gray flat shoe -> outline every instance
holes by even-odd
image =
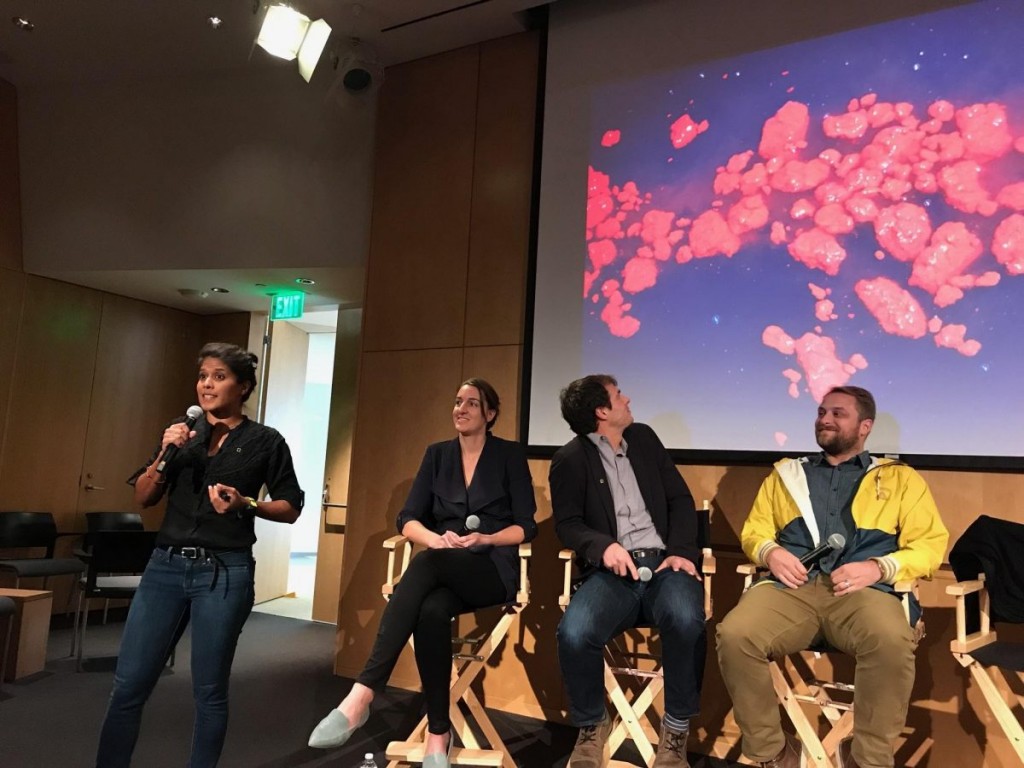
[[[308,742],[308,747],[320,749],[329,749],[339,747],[345,744],[355,730],[365,724],[369,714],[367,711],[359,722],[353,726],[345,715],[336,709],[332,709],[330,713],[324,718],[320,722],[313,731]]]
[[[450,768],[450,764],[449,760],[451,753],[454,740],[454,734],[453,731],[450,735],[447,750],[445,754],[439,753],[434,753],[426,754],[422,763],[422,768]]]

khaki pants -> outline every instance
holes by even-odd
[[[743,754],[760,763],[774,758],[785,745],[778,706],[767,705],[776,700],[767,660],[803,650],[819,635],[836,649],[856,657],[854,708],[855,712],[853,755],[861,768],[887,768],[894,765],[892,744],[904,725],[915,672],[914,663],[915,638],[897,597],[868,587],[843,597],[835,597],[828,576],[818,576],[795,591],[767,581],[750,589],[717,627],[717,647],[721,672],[734,705],[735,716],[743,734]]]

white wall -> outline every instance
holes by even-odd
[[[367,248],[372,163],[373,111],[370,104],[340,106],[305,84],[289,66],[278,70],[254,69],[205,79],[158,80],[124,85],[40,86],[18,89],[25,270],[33,273],[72,270],[282,267],[286,266],[329,267],[363,264]]]

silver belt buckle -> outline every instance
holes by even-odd
[[[181,547],[180,552],[181,556],[190,559],[197,559],[200,555],[200,548],[196,547]]]

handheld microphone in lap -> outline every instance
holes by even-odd
[[[805,568],[814,564],[825,556],[833,551],[841,550],[845,547],[846,541],[844,536],[838,533],[834,533],[826,540],[798,559]]]
[[[163,474],[169,462],[172,461],[179,451],[179,447],[174,444],[169,444],[156,468],[157,472]],[[204,414],[203,409],[197,405],[193,405],[187,409],[186,416],[184,423],[190,431]]]
[[[469,514],[466,518],[460,535],[464,536],[479,529],[481,521],[479,516],[474,514]]]
[[[652,569],[646,566],[641,566],[638,570],[638,574],[640,582],[648,582],[652,579],[653,575]]]

